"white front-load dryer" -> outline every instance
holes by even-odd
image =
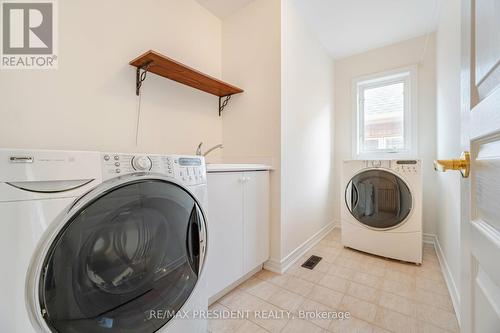
[[[353,160],[343,162],[341,191],[342,195],[341,212],[341,226],[342,244],[347,247],[381,256],[420,264],[422,260],[422,181],[421,162],[417,160]]]
[[[19,152],[2,152],[1,156],[8,171],[0,186],[0,215],[6,222],[2,227],[2,256],[3,263],[9,265],[12,275],[2,274],[2,307],[1,332],[136,332],[140,333],[161,332],[206,332],[206,322],[202,315],[208,306],[203,272],[207,235],[205,219],[206,185],[205,165],[202,157],[176,156],[156,156],[116,154],[23,151]]]

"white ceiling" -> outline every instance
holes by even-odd
[[[405,40],[422,35],[435,30],[437,23],[437,16],[440,0],[288,0],[295,3],[305,20],[331,55],[335,58],[341,58]],[[196,0],[203,6],[220,18],[226,17],[254,0]]]
[[[340,58],[359,53],[426,34],[436,29],[439,0],[293,0],[302,14],[305,20],[329,52],[335,58]]]
[[[237,10],[243,7],[249,3],[254,0],[195,0],[199,3],[204,7],[210,11],[215,15],[222,19],[228,16]]]

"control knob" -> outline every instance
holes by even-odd
[[[141,171],[147,171],[151,170],[152,164],[152,163],[149,157],[145,156],[135,156],[132,160],[132,168],[133,166],[134,170]]]

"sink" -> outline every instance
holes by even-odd
[[[261,164],[244,164],[236,163],[232,164],[218,163],[209,163],[206,167],[208,172],[229,172],[234,171],[232,172],[241,171],[259,171],[272,170],[272,166]]]

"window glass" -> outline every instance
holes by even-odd
[[[355,85],[356,107],[354,111],[356,116],[355,141],[354,158],[368,159],[413,157],[416,153],[416,119],[414,107],[412,103],[412,92],[416,85],[415,80],[415,69],[410,69],[398,73],[384,74],[364,80],[357,80]]]
[[[397,82],[399,83],[390,84],[372,88],[367,88],[363,90],[363,101],[364,137],[363,147],[365,151],[390,150],[396,151],[404,149],[404,110],[405,106],[404,97],[404,82]]]

